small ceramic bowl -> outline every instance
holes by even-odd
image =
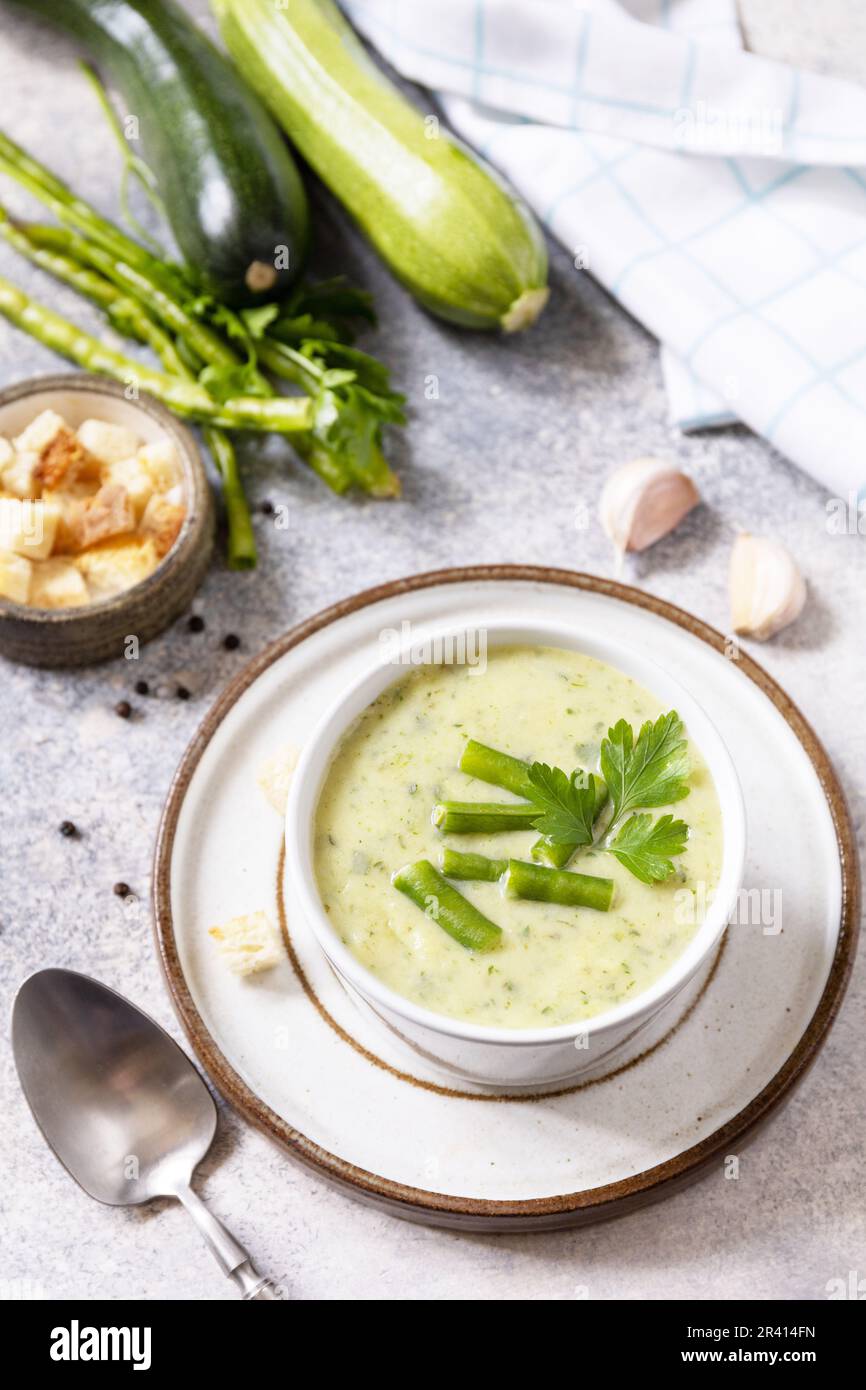
[[[303,750],[293,776],[286,813],[286,867],[308,923],[333,968],[354,997],[370,1008],[402,1041],[461,1078],[494,1086],[545,1086],[596,1071],[658,1021],[665,1009],[676,1019],[678,997],[708,966],[731,915],[742,880],[745,850],[745,811],[738,778],[722,738],[695,699],[648,657],[585,625],[537,624],[527,627],[496,622],[485,627],[488,647],[517,644],[554,646],[581,651],[622,671],[656,695],[664,707],[677,709],[710,771],[720,803],[723,828],[723,860],[717,889],[703,922],[681,955],[650,988],[628,1002],[587,1020],[545,1029],[510,1029],[473,1024],[434,1013],[397,994],[364,967],[339,938],[322,906],[313,866],[314,819],[320,791],[341,738],[361,712],[406,669],[406,664],[382,663],[381,655],[323,716]],[[415,632],[411,646],[457,635],[452,628]]]
[[[56,410],[74,429],[91,416],[130,428],[147,444],[168,436],[175,445],[182,467],[187,513],[175,544],[148,579],[117,595],[82,607],[50,610],[20,605],[0,597],[0,653],[13,660],[43,668],[82,665],[123,655],[129,636],[143,644],[162,630],[188,607],[206,571],[212,553],[215,519],[212,493],[197,445],[190,432],[156,401],[146,395],[130,401],[122,384],[86,374],[71,373],[30,379],[0,393],[0,436],[15,437],[44,409]]]

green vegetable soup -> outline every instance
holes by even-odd
[[[579,652],[523,646],[492,649],[485,667],[426,665],[406,671],[355,721],[336,751],[319,799],[315,827],[315,871],[324,908],[341,939],[363,965],[399,995],[440,1014],[485,1025],[532,1029],[588,1019],[640,994],[662,975],[694,936],[718,882],[723,850],[720,805],[708,770],[675,712],[664,712],[656,697],[621,672]]]

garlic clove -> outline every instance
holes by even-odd
[[[600,498],[599,511],[602,524],[620,555],[627,551],[642,551],[673,530],[701,499],[693,480],[668,462],[655,458],[647,457],[634,460],[620,467],[607,479]]]
[[[780,542],[743,533],[735,541],[731,557],[730,586],[732,625],[734,632],[763,641],[769,639],[796,619],[803,609],[807,594],[805,581],[789,551]]]

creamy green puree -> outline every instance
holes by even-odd
[[[622,672],[578,652],[552,648],[504,647],[490,650],[484,673],[467,666],[430,665],[410,669],[364,711],[340,743],[321,792],[315,823],[315,872],[324,907],[341,939],[363,965],[400,995],[435,1012],[485,1025],[531,1029],[587,1019],[643,992],[678,958],[699,925],[698,907],[716,889],[722,856],[721,815],[714,784],[696,748],[690,743],[690,795],[670,809],[691,827],[686,851],[677,860],[677,878],[662,884],[644,885],[608,853],[581,850],[567,867],[615,880],[613,906],[608,912],[507,898],[498,883],[462,882],[455,886],[503,931],[501,947],[484,955],[465,949],[390,884],[392,872],[423,857],[438,867],[443,846],[497,857],[529,859],[535,831],[445,836],[431,825],[431,807],[439,799],[517,801],[508,792],[470,778],[456,767],[468,737],[525,760],[597,772],[600,740],[620,717],[637,727],[664,712],[656,698]]]

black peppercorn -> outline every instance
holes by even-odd
[[[131,716],[132,708],[129,702],[124,700],[117,703],[115,707],[115,712],[120,718],[127,719]]]
[[[192,615],[188,622],[188,631],[195,633],[199,633],[203,631],[205,627],[205,619],[199,615]]]
[[[137,694],[144,696],[149,695],[149,686],[147,681],[143,680],[139,680],[134,687]]]
[[[113,887],[113,891],[116,896],[124,898],[130,895],[131,891],[129,885],[124,882],[116,882]]]
[[[260,510],[263,515],[268,516],[273,515],[274,511],[274,506],[272,502],[268,500],[264,500],[261,504]]]
[[[183,685],[178,685],[175,692],[178,699],[185,701],[190,698],[190,692],[188,688]]]
[[[229,633],[224,637],[223,645],[226,650],[236,650],[240,645],[240,639],[235,633]]]
[[[75,824],[68,820],[64,820],[59,827],[60,834],[66,837],[72,837],[77,834],[77,830]]]

